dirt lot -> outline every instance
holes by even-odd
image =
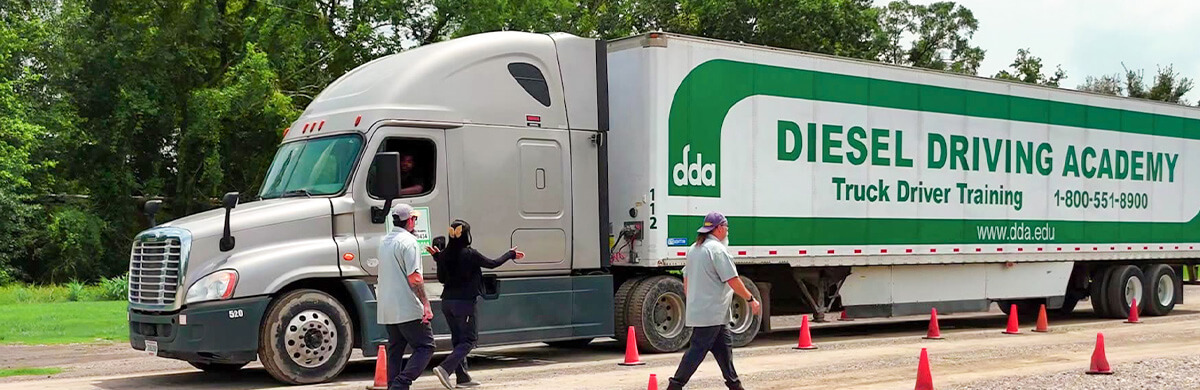
[[[1187,286],[1189,302],[1167,317],[1144,317],[1142,325],[1096,319],[1085,304],[1070,318],[1052,318],[1050,334],[1028,333],[1032,321],[1023,321],[1022,335],[1001,335],[1006,320],[1002,314],[946,316],[941,323],[946,340],[922,340],[926,319],[916,318],[848,322],[816,325],[813,334],[820,350],[799,352],[790,348],[795,342],[795,331],[783,331],[761,336],[751,346],[735,350],[737,369],[749,389],[897,389],[913,387],[920,348],[928,348],[935,383],[939,389],[1200,389],[1200,286]],[[25,367],[61,367],[67,371],[49,378],[0,378],[0,390],[27,388],[85,389],[254,389],[280,387],[257,364],[233,376],[208,375],[191,369],[186,363],[144,356],[123,345],[77,345],[69,346],[0,346],[0,368]],[[535,345],[483,349],[471,358],[475,376],[491,389],[645,389],[650,374],[656,374],[663,389],[681,354],[644,355],[645,367],[617,367],[622,357],[621,346],[611,340],[601,340],[584,349],[564,349]],[[337,382],[298,388],[361,389],[372,380],[373,360],[355,360]],[[1111,376],[1084,376],[1098,331],[1106,335],[1108,358],[1117,373]],[[715,364],[710,359],[701,368],[688,389],[722,389],[722,382]],[[423,376],[413,388],[427,390],[442,388],[431,376]]]

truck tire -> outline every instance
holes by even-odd
[[[301,289],[286,293],[275,300],[269,308],[260,331],[259,348],[259,360],[270,375],[279,381],[290,384],[309,384],[325,382],[340,374],[348,362],[353,346],[352,326],[347,311],[335,298],[322,291],[310,289]]]
[[[754,315],[751,310],[746,300],[734,294],[733,301],[731,307],[731,321],[729,328],[732,334],[732,347],[741,347],[749,344],[756,336],[761,326],[762,319],[760,315]],[[757,301],[762,302],[761,294],[758,288],[753,281],[743,275],[739,277],[747,289]]]
[[[1169,314],[1173,309],[1177,301],[1175,293],[1180,280],[1178,276],[1172,268],[1164,264],[1155,264],[1146,267],[1143,271],[1147,281],[1146,304],[1142,305],[1144,314],[1152,316],[1163,316]]]
[[[1107,286],[1106,300],[1110,318],[1127,318],[1132,300],[1136,298],[1139,308],[1144,308],[1146,299],[1146,277],[1139,268],[1131,265],[1121,265],[1113,268]]]
[[[630,314],[629,304],[631,295],[634,288],[643,281],[645,280],[645,276],[635,276],[624,281],[619,287],[615,293],[614,300],[614,338],[623,343],[626,341],[628,330]]]
[[[1100,318],[1106,318],[1110,316],[1107,301],[1107,288],[1109,277],[1114,267],[1102,267],[1094,270],[1093,269],[1090,286],[1090,299],[1093,310],[1096,316]]]
[[[639,283],[633,290],[629,300],[630,310],[629,325],[634,326],[636,330],[637,345],[640,351],[656,353],[672,352],[682,349],[690,340],[692,329],[686,326],[684,321],[685,309],[685,295],[682,280],[672,276],[653,276]]]
[[[231,373],[239,370],[250,362],[234,363],[219,363],[197,362],[189,362],[190,365],[207,373]]]

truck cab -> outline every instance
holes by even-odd
[[[285,131],[258,194],[228,195],[225,207],[177,219],[139,233],[131,250],[129,312],[131,346],[158,356],[184,360],[206,371],[234,370],[257,358],[275,378],[288,383],[314,383],[328,380],[342,371],[354,347],[371,357],[387,335],[375,322],[375,288],[379,243],[391,225],[385,216],[388,205],[408,202],[418,211],[416,235],[424,248],[455,219],[469,220],[476,232],[473,247],[493,257],[516,245],[528,254],[489,273],[485,301],[480,306],[480,345],[544,341],[584,340],[613,334],[613,280],[609,272],[606,152],[607,108],[604,42],[567,35],[496,32],[439,43],[380,58],[347,73],[325,89]],[[448,328],[440,318],[434,261],[426,252],[422,260],[435,315],[434,332],[441,346],[448,340]]]

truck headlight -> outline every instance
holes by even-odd
[[[237,272],[233,270],[221,270],[208,275],[200,279],[191,286],[188,291],[185,302],[190,304],[195,303],[214,300],[222,300],[229,299],[232,295],[235,289],[238,278]]]

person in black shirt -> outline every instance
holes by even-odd
[[[401,185],[403,186],[400,195],[405,196],[409,196],[422,194],[426,192],[427,186],[423,170],[417,170],[415,158],[412,154],[405,154],[401,156]]]
[[[456,387],[449,381],[449,373],[455,372],[458,387],[470,387],[479,386],[477,382],[472,381],[465,369],[465,359],[471,350],[475,347],[478,336],[478,328],[475,316],[477,299],[483,293],[482,268],[495,269],[511,259],[522,259],[525,255],[514,247],[497,259],[488,258],[471,247],[470,225],[463,220],[456,220],[450,224],[449,238],[443,250],[436,245],[425,249],[434,257],[437,267],[437,278],[443,285],[441,310],[450,328],[453,350],[440,365],[434,368],[435,375],[448,390]]]

